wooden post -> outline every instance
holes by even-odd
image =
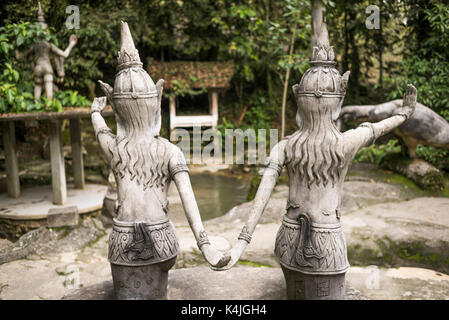
[[[212,101],[209,101],[210,109],[210,113],[213,117],[213,119],[212,128],[215,129],[217,128],[218,118],[218,91],[216,90],[212,90],[212,91],[209,95],[209,99]]]
[[[62,144],[61,124],[61,120],[54,120],[50,122],[50,147],[51,167],[52,177],[53,199],[53,204],[61,205],[65,203],[67,199],[66,181],[64,160]]]
[[[171,137],[175,128],[176,110],[176,108],[175,97],[170,97],[169,99],[170,117],[170,133]],[[172,138],[173,137],[169,138],[172,139]]]
[[[5,153],[6,169],[7,177],[7,184],[8,196],[14,198],[18,198],[20,195],[20,185],[18,167],[18,163],[16,153],[15,127],[14,121],[10,121],[2,124],[2,131],[3,141]]]
[[[208,95],[209,109],[209,113],[212,114],[212,94],[213,90],[212,89],[208,89]]]
[[[75,189],[84,189],[85,185],[84,172],[83,160],[82,149],[82,143],[80,125],[80,118],[70,119],[70,131],[72,154],[72,161]]]

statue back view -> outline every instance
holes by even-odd
[[[212,249],[205,233],[191,186],[186,163],[181,150],[159,135],[161,124],[161,105],[163,82],[162,78],[155,84],[143,67],[138,52],[135,47],[127,23],[121,22],[121,46],[118,56],[118,71],[115,78],[114,88],[100,81],[100,84],[112,106],[116,116],[117,126],[117,136],[107,127],[101,115],[101,110],[106,106],[106,97],[96,98],[92,106],[92,122],[99,142],[112,168],[117,184],[116,218],[109,241],[109,256],[116,295],[117,299],[162,299],[166,297],[168,270],[174,265],[179,247],[174,228],[168,218],[167,190],[172,179],[177,185],[186,214],[199,246],[208,261],[214,265],[221,265],[228,262],[220,253]]]

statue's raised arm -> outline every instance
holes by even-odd
[[[96,138],[99,143],[102,150],[108,161],[111,161],[112,155],[110,151],[109,151],[111,147],[116,148],[115,141],[115,136],[112,131],[107,125],[104,119],[101,114],[102,110],[106,107],[107,97],[101,97],[99,98],[95,98],[92,104],[91,109],[91,120],[93,125]]]
[[[66,58],[68,57],[71,51],[76,44],[78,40],[75,34],[72,34],[69,39],[69,44],[68,46],[64,51],[58,48],[56,45],[52,44],[51,43],[51,47],[52,53],[53,53],[61,57]]]
[[[396,109],[393,116],[376,123],[372,123],[366,122],[361,124],[358,128],[349,130],[344,133],[344,137],[348,144],[348,151],[353,155],[361,148],[371,145],[377,138],[390,132],[402,124],[410,118],[415,109],[417,101],[417,89],[411,84],[409,84],[404,95],[403,104],[401,108]]]

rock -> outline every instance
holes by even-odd
[[[7,250],[0,252],[0,265],[7,262],[25,258],[32,255],[38,255],[53,254],[73,251],[83,247],[93,242],[106,235],[106,231],[98,226],[102,224],[93,218],[84,218],[79,227],[64,227],[52,228],[42,227],[27,233],[21,237]]]
[[[78,224],[79,217],[78,212],[78,208],[75,204],[75,206],[57,206],[49,209],[47,218],[48,226],[51,227],[76,226]]]
[[[10,250],[12,248],[13,244],[12,242],[6,239],[0,239],[0,256],[4,254]]]
[[[112,279],[110,280],[104,281],[75,291],[61,298],[63,299],[68,300],[115,300],[113,284]]]
[[[245,267],[236,267],[226,271],[217,272],[205,267],[196,267],[173,270],[169,272],[168,290],[167,297],[170,300],[244,300],[277,300],[286,299],[285,287],[285,283],[281,269],[277,268]],[[71,293],[65,296],[64,299],[71,300],[85,300],[89,299],[108,300],[114,298],[112,280],[108,280],[90,287],[82,288]],[[356,300],[366,300],[366,298],[356,290],[352,288],[347,288],[347,297]]]
[[[381,182],[367,181],[347,181],[343,183],[342,196],[342,200],[341,209],[343,214],[378,203],[393,202],[408,200],[411,196],[398,186]]]
[[[408,196],[401,188],[390,184],[359,181],[350,181],[344,183],[342,223],[347,242],[349,262],[353,265],[365,265],[374,264],[386,267],[399,266],[424,267],[447,273],[449,273],[449,198],[441,198],[421,197],[408,201],[404,201]],[[279,186],[273,194],[261,219],[261,223],[257,226],[250,245],[246,249],[242,259],[274,267],[279,265],[273,255],[275,237],[285,209],[286,200],[288,195],[286,186]],[[233,208],[224,216],[205,222],[209,234],[219,234],[233,244],[236,240],[238,235],[250,212],[252,202],[248,202]],[[384,203],[378,203],[384,198]]]
[[[343,215],[342,220],[348,248],[348,255],[351,264],[356,265],[374,264],[384,266],[405,266],[426,267],[449,274],[449,198],[439,198],[423,197],[400,203],[384,203],[371,206]]]
[[[0,299],[4,300],[17,299],[59,299],[67,293],[72,291],[80,287],[86,287],[111,279],[111,271],[110,266],[107,260],[107,247],[106,237],[79,250],[39,256],[34,255],[22,260],[17,260],[0,265]]]
[[[398,186],[380,182],[362,181],[345,181],[343,185],[342,196],[342,202],[341,209],[343,213],[349,212],[370,205],[382,202],[404,201],[411,196]],[[288,196],[288,186],[284,185],[278,185],[272,194],[261,218],[260,223],[264,224],[269,223],[280,223],[284,214]],[[226,223],[238,221],[242,222],[247,221],[251,208],[253,205],[253,200],[237,206],[233,208],[226,214],[210,221],[218,223]]]
[[[449,275],[443,274],[432,270],[417,268],[402,267],[389,269],[371,266],[369,267],[352,267],[347,275],[348,281],[350,285],[358,289],[364,295],[368,296],[372,299],[393,300],[444,300],[448,299],[449,285]]]
[[[424,189],[438,191],[445,189],[444,177],[442,173],[436,168],[424,160],[418,159],[411,159],[403,157],[401,154],[390,154],[382,158],[381,167],[394,171],[414,181],[419,186]]]
[[[365,180],[353,175],[354,180],[344,182],[344,208],[343,223],[349,250],[349,256],[352,267],[347,275],[348,290],[346,297],[357,296],[357,289],[364,295],[376,299],[435,299],[448,298],[446,282],[448,246],[449,198],[419,198],[409,201],[404,201],[417,196],[395,185],[374,182],[371,177]],[[107,260],[107,233],[111,230],[102,228],[98,218],[85,218],[79,227],[42,228],[26,235],[15,243],[0,239],[0,299],[58,299],[74,290],[77,284],[73,266],[79,269],[79,285],[84,290],[83,297],[98,296],[99,289],[112,294],[110,266]],[[270,211],[265,212],[262,223],[257,226],[251,243],[247,248],[241,260],[231,272],[253,269],[272,270],[282,277],[282,272],[273,254],[275,237],[285,206],[288,189],[286,185],[278,185],[270,200]],[[196,291],[200,284],[188,277],[191,268],[202,270],[213,277],[226,274],[210,271],[197,247],[177,193],[172,193],[170,197],[170,218],[174,220],[181,248],[175,268],[169,274],[174,276],[169,285],[175,290],[169,299],[175,299],[188,290],[177,285],[179,279],[188,279]],[[250,203],[244,203],[223,217],[205,221],[204,225],[212,243],[225,252],[236,242],[250,207]],[[359,267],[370,264],[379,264],[380,290],[371,289],[373,267]],[[437,271],[415,268],[420,266],[433,269]],[[254,282],[262,282],[262,273]],[[402,266],[398,269],[391,269],[391,266]],[[227,294],[228,288],[220,289]],[[110,289],[104,286],[109,281]]]

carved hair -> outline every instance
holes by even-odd
[[[158,136],[155,136],[157,118],[159,114],[155,97],[148,99],[115,99],[114,104],[114,109],[118,114],[124,127],[125,134],[122,136],[117,135],[116,142],[116,148],[109,147],[109,150],[112,156],[111,165],[116,175],[122,178],[129,173],[131,181],[135,179],[138,184],[142,184],[145,191],[148,187],[157,186],[165,186],[169,180],[168,163],[169,157],[166,155],[168,151],[166,140]]]
[[[286,161],[288,168],[294,172],[298,171],[309,187],[313,184],[327,186],[330,181],[333,186],[340,181],[345,164],[343,137],[334,124],[332,120],[332,111],[338,103],[337,99],[331,98],[317,98],[310,96],[302,96],[297,99],[298,107],[298,113],[297,118],[301,119],[299,130],[289,137],[286,146]]]

